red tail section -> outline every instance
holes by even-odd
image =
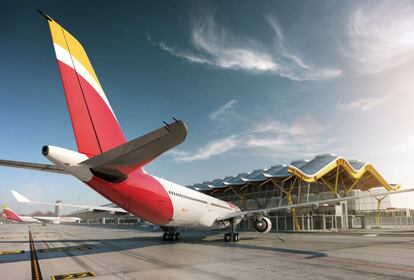
[[[22,220],[19,215],[14,212],[10,209],[8,208],[4,208],[3,211],[4,214],[8,220],[22,222]]]
[[[125,143],[125,138],[117,120],[108,101],[96,75],[85,51],[80,43],[68,32],[53,20],[48,18],[49,25],[51,32],[62,80],[68,106],[76,139],[79,152],[93,156],[100,154],[108,150]]]

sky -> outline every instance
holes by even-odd
[[[0,126],[3,132],[0,138],[0,158],[46,163],[40,148],[47,144],[77,150],[68,113],[47,23],[35,10],[41,9],[72,33],[84,46],[127,139],[131,140],[161,126],[173,117],[185,120],[189,130],[185,142],[157,159],[145,168],[147,172],[183,185],[187,185],[300,159],[312,159],[316,154],[329,153],[370,162],[390,183],[401,183],[403,188],[414,187],[414,124],[412,117],[414,102],[414,1],[106,1],[17,1],[1,2],[0,33]],[[107,201],[84,184],[69,176],[0,167],[0,204],[6,204],[20,212],[31,212],[35,208],[15,203],[9,191],[14,189],[33,199],[47,201],[60,199],[67,203],[101,204]],[[404,194],[392,198],[393,206],[414,208],[414,195]]]

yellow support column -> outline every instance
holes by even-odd
[[[286,193],[288,200],[288,204],[290,205],[294,204],[291,194],[292,191],[297,180],[297,178],[296,176],[291,184],[289,189],[287,193]],[[291,209],[292,216],[294,224],[295,230],[296,231],[300,231],[301,229],[296,213],[296,209]]]
[[[335,194],[338,194],[338,190],[339,176],[339,166],[338,166],[336,171],[335,186]]]
[[[381,204],[384,199],[385,199],[386,195],[381,198],[379,198],[375,197],[375,198],[377,201],[377,206],[375,218],[376,218],[376,225],[379,229],[380,225],[381,219]]]
[[[348,194],[348,192],[349,194],[358,183],[359,183],[360,179],[359,177],[358,179],[356,179],[348,189],[347,191],[346,189],[345,196],[349,195]]]
[[[296,213],[296,209],[291,209],[292,216],[294,223],[295,231],[300,231],[301,229]],[[287,193],[288,204],[290,205],[294,204],[293,201],[291,194],[292,188],[291,188]]]
[[[276,182],[272,180],[276,187],[278,187],[283,194],[285,194],[288,200],[288,205],[290,205],[294,204],[293,201],[291,194],[292,191],[297,178],[295,177],[293,182],[292,182],[288,191],[284,190],[284,188],[278,185],[277,182]],[[292,216],[295,230],[300,231],[301,229],[296,213],[296,211],[295,209],[291,209]],[[289,177],[282,181],[282,185],[285,184],[283,183],[292,177],[291,175],[290,177]]]

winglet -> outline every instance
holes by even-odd
[[[21,194],[13,190],[11,190],[12,195],[14,196],[17,201],[17,202],[24,203],[30,203],[31,201],[27,198]]]
[[[38,9],[37,10],[46,20],[51,21],[53,20],[46,14],[42,11]]]

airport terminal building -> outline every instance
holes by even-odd
[[[298,160],[285,165],[276,165],[266,169],[260,169],[249,172],[188,186],[194,189],[233,203],[246,210],[274,207],[284,205],[324,200],[339,197],[361,195],[365,192],[380,192],[397,190],[400,186],[389,184],[371,164],[330,154],[320,154],[309,160]],[[406,211],[392,210],[390,199],[387,197],[363,199],[343,202],[339,205],[321,205],[316,208],[311,207],[293,210],[289,213],[285,212],[269,213],[274,230],[312,230],[345,229],[351,227],[363,227],[378,223],[384,224],[387,216],[408,216],[412,225],[411,213]],[[253,229],[251,221],[247,220],[241,223],[241,229]]]
[[[371,164],[330,154],[320,154],[309,160],[300,160],[294,161],[289,164],[274,165],[267,169],[260,169],[245,173],[195,184],[187,187],[233,203],[237,205],[244,210],[273,207],[285,205],[324,200],[338,197],[363,195],[365,191],[371,193],[397,190],[400,186],[389,184]],[[290,212],[278,212],[268,213],[273,225],[272,231],[302,231],[333,230],[381,226],[396,227],[413,225],[413,213],[409,210],[392,208],[390,198],[386,197],[368,198],[343,202],[337,205],[319,205],[319,207],[312,207],[297,209]],[[80,211],[74,213],[85,221],[91,223],[128,223],[141,222],[140,220],[128,215],[118,215],[114,214]],[[252,220],[243,220],[239,226],[241,230],[253,230]]]

